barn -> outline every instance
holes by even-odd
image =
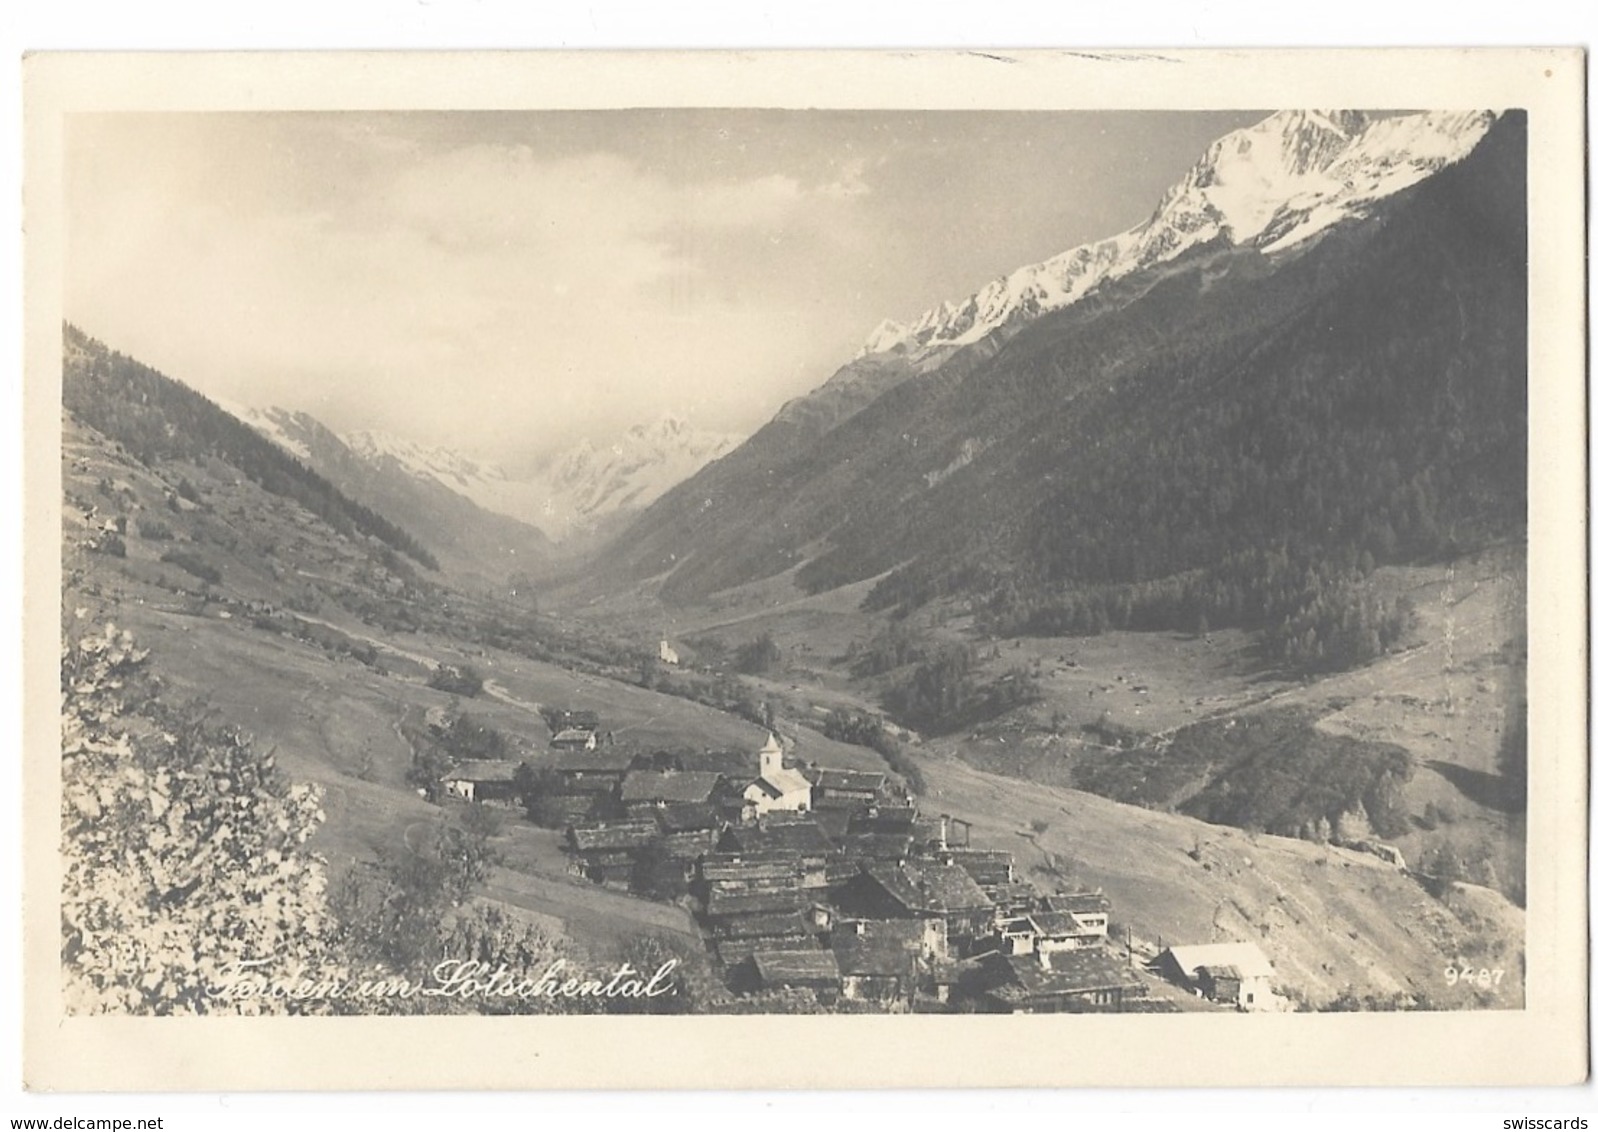
[[[1170,947],[1157,958],[1156,965],[1172,981],[1213,1001],[1233,1005],[1242,1011],[1251,1012],[1270,1008],[1273,998],[1271,987],[1274,976],[1274,967],[1258,946],[1249,940],[1223,943]]]

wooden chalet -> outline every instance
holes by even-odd
[[[1070,1013],[1119,1012],[1128,1000],[1142,999],[1146,989],[1119,953],[1103,947],[1056,954],[1047,967],[1032,956],[1001,956],[990,958],[986,996],[991,1009],[1011,1013]]]
[[[862,810],[885,801],[887,778],[884,773],[820,767],[815,773],[811,792],[812,808],[819,810]]]
[[[830,941],[840,975],[840,992],[846,1000],[873,1003],[889,1009],[908,1009],[913,1005],[921,973],[939,950],[936,941],[929,941],[926,926],[940,921],[901,920],[891,921],[856,920],[838,923],[831,932]]]
[[[756,951],[819,950],[820,945],[816,937],[809,929],[806,919],[799,913],[770,913],[739,916],[725,919],[717,923],[711,933],[717,956],[728,969],[734,968],[748,961]]]
[[[550,741],[550,749],[557,752],[591,750],[597,749],[598,740],[595,732],[586,728],[568,727],[555,733]]]
[[[911,856],[912,842],[908,833],[873,832],[846,834],[838,840],[838,851],[842,856],[860,861],[899,862],[907,860]]]
[[[827,885],[827,859],[833,851],[833,845],[819,825],[798,815],[783,815],[790,820],[780,820],[775,813],[759,820],[755,826],[732,826],[722,835],[718,848],[721,852],[748,853],[780,852],[798,854],[802,867],[801,886],[807,889],[824,889]]]
[[[1053,953],[1091,947],[1103,947],[1107,942],[1107,933],[1099,928],[1090,927],[1070,913],[1039,910],[1031,913],[1030,918],[1036,929],[1035,950],[1047,963]]]
[[[619,796],[623,810],[630,815],[646,814],[676,806],[707,806],[723,776],[713,772],[631,771],[622,779]]]
[[[863,809],[847,811],[849,815],[847,831],[852,834],[879,833],[897,835],[913,835],[918,821],[918,812],[914,806],[878,805],[872,804]]]
[[[994,925],[994,904],[962,867],[939,863],[908,861],[890,864],[869,861],[849,884],[840,901],[852,913],[866,919],[943,919],[950,948],[963,955],[977,939],[991,935]]]
[[[515,774],[519,764],[505,760],[465,760],[453,767],[440,778],[439,787],[444,796],[485,804],[516,805],[520,800],[515,781]]]
[[[547,765],[558,781],[557,789],[546,801],[569,821],[583,821],[608,816],[617,807],[616,798],[620,784],[628,769],[630,758],[625,753],[612,750],[572,751],[555,756]]]
[[[573,853],[580,862],[583,875],[592,881],[613,887],[629,887],[633,880],[638,852],[653,842],[659,836],[655,822],[647,820],[624,820],[572,825],[568,831],[568,839]]]
[[[632,756],[628,752],[612,749],[599,750],[578,750],[558,755],[548,763],[549,768],[561,781],[563,790],[569,793],[614,793],[631,768]]]
[[[1175,983],[1216,1002],[1234,1005],[1240,1010],[1248,1012],[1269,1009],[1273,1004],[1274,967],[1258,945],[1250,941],[1170,947],[1155,960],[1156,967]]]
[[[982,886],[984,892],[994,904],[997,916],[1001,918],[1014,917],[1024,915],[1040,907],[1040,895],[1030,883],[1023,881],[1008,884]]]
[[[665,859],[680,865],[684,882],[690,881],[696,874],[699,861],[707,854],[713,851],[716,835],[715,831],[706,829],[660,835],[658,845]]]
[[[1102,947],[1106,941],[1105,936],[1083,925],[1069,913],[1035,910],[1023,915],[1000,919],[997,929],[999,949],[1009,955],[1037,955],[1046,965],[1054,953],[1090,947]]]
[[[704,895],[706,915],[713,920],[738,915],[799,912],[805,903],[802,885],[803,865],[797,853],[771,852],[744,854],[715,852],[707,855],[700,861],[699,874]]]
[[[913,845],[918,851],[929,852],[945,846],[946,825],[937,818],[918,816],[910,829]]]
[[[1104,937],[1108,937],[1108,926],[1111,903],[1102,892],[1079,892],[1044,896],[1039,904],[1043,910],[1068,913],[1085,927]]]
[[[601,722],[599,714],[590,710],[558,709],[546,709],[543,715],[553,734],[570,729],[578,729],[596,733],[600,730]]]
[[[935,855],[940,860],[963,868],[977,884],[985,889],[1015,883],[1014,855],[1007,850],[960,848],[949,848]]]
[[[653,814],[663,834],[673,834],[706,831],[718,831],[723,824],[719,813],[713,803],[679,803],[662,806]]]
[[[671,867],[671,875],[678,879],[685,888],[692,885],[697,876],[698,865],[702,858],[714,849],[715,830],[698,830],[681,833],[661,835],[653,845],[660,855],[662,865]]]
[[[813,990],[823,1002],[835,999],[839,989],[839,974],[836,959],[829,950],[799,950],[756,951],[751,958],[757,986],[761,989],[782,989],[801,988]]]

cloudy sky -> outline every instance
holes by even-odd
[[[1019,266],[1135,225],[1215,137],[1265,116],[1251,113],[646,111],[532,113],[95,115],[68,120],[66,316],[96,337],[215,397],[307,410],[337,429],[378,428],[521,468],[585,435],[596,442],[670,411],[710,431],[752,432],[785,401],[824,382],[884,317],[905,319]]]

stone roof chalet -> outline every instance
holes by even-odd
[[[911,912],[935,914],[980,910],[992,907],[992,902],[966,871],[960,866],[920,862],[904,862],[892,866],[869,862],[863,870],[897,902]]]
[[[463,760],[440,777],[443,782],[508,783],[513,782],[518,764],[504,760]]]
[[[652,820],[591,823],[571,826],[568,835],[573,849],[579,853],[641,848],[653,841],[658,833]]]
[[[1138,991],[1142,986],[1124,960],[1117,954],[1097,949],[1085,949],[1059,954],[1051,959],[1051,965],[1045,968],[1029,957],[1006,957],[1000,961],[998,986],[993,993],[1001,1001],[1016,1005],[1032,1000],[1060,996],[1073,996],[1112,991]]]
[[[587,774],[621,775],[630,769],[633,757],[631,753],[614,748],[570,751],[556,755],[548,764],[555,772],[566,775]]]
[[[923,949],[924,932],[918,921],[871,921],[849,921],[839,925],[833,932],[831,941],[841,975],[849,976],[910,978],[916,973],[916,961]]]
[[[886,784],[886,774],[879,772],[873,772],[836,768],[821,768],[816,772],[815,785],[821,791],[843,791],[867,793],[876,793],[882,791]]]
[[[1090,934],[1088,929],[1070,913],[1039,910],[1031,913],[1028,917],[1039,935],[1045,938],[1067,938],[1084,934]]]
[[[563,729],[554,734],[550,741],[550,747],[558,749],[593,748],[596,744],[596,735],[594,731],[584,728],[573,728]]]
[[[823,950],[778,950],[774,951],[758,951],[753,954],[752,961],[763,984],[770,987],[836,984],[839,978],[838,964],[832,952]]]
[[[833,850],[833,845],[819,826],[812,822],[763,822],[759,826],[731,828],[724,836],[721,847],[723,851],[740,852],[785,851],[797,853],[804,857],[824,857]]]
[[[1067,912],[1075,915],[1108,913],[1111,907],[1109,899],[1102,893],[1084,893],[1079,893],[1048,895],[1044,897],[1041,903],[1046,910]]]
[[[621,799],[624,804],[643,803],[703,803],[708,801],[723,776],[713,772],[633,771],[622,780]]]

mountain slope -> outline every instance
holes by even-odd
[[[70,325],[64,326],[63,407],[149,464],[158,461],[219,459],[271,493],[298,503],[340,533],[367,535],[434,570],[438,562],[411,534],[371,508],[353,499],[313,470],[187,386],[109,348]]]
[[[1021,268],[962,300],[940,304],[908,324],[885,321],[868,337],[862,355],[901,351],[920,362],[1074,303],[1106,283],[1172,260],[1193,248],[1217,241],[1279,253],[1342,221],[1364,215],[1371,204],[1404,189],[1468,154],[1486,133],[1493,116],[1485,112],[1441,112],[1376,119],[1358,112],[1280,111],[1253,127],[1233,132],[1215,142],[1182,180],[1170,188],[1147,220],[1128,231]]]
[[[587,439],[547,460],[535,473],[519,477],[489,463],[388,433],[364,429],[337,436],[309,415],[282,409],[257,410],[226,406],[264,434],[358,494],[380,499],[395,513],[436,512],[433,521],[419,520],[418,527],[442,524],[441,538],[447,543],[482,543],[474,528],[493,528],[491,543],[537,560],[548,556],[556,543],[617,529],[668,490],[738,445],[738,437],[698,430],[669,415],[651,424],[635,426],[609,444],[595,445]],[[502,517],[537,530],[533,534],[496,521]],[[470,502],[470,509],[449,501],[442,491]]]
[[[451,577],[500,588],[513,573],[537,573],[548,561],[552,548],[547,538],[535,528],[484,508],[428,468],[452,467],[443,461],[451,455],[410,445],[401,448],[413,457],[409,463],[378,449],[368,435],[364,445],[358,435],[348,442],[309,414],[276,408],[262,410],[229,405],[230,412],[311,467],[348,495],[362,500],[412,529],[423,532]],[[473,475],[474,465],[457,457],[453,466],[462,481]],[[431,457],[432,465],[418,462]]]
[[[556,539],[592,533],[602,525],[624,523],[669,490],[737,446],[738,437],[696,430],[678,418],[669,415],[651,424],[634,426],[610,444],[595,446],[586,439],[551,461],[527,484],[525,497],[534,507],[527,517]]]
[[[1505,115],[1463,160],[1425,176],[1443,158],[1361,155],[1368,179],[1344,175],[1342,196],[1289,195],[1284,203],[1247,212],[1258,233],[1235,247],[1208,211],[1189,234],[1216,230],[1174,256],[1103,281],[1082,299],[967,347],[911,381],[902,375],[863,407],[829,421],[786,410],[738,450],[664,497],[615,544],[605,567],[632,579],[664,574],[663,595],[685,601],[797,567],[800,584],[818,590],[899,568],[882,600],[1013,582],[1029,592],[1071,585],[1141,585],[1272,549],[1401,561],[1523,523],[1525,418],[1524,116]],[[1310,120],[1287,168],[1343,170],[1325,158],[1326,125]],[[1218,182],[1199,171],[1167,195],[1167,203],[1211,198]],[[1223,608],[1234,599],[1217,580],[1208,598]],[[1370,181],[1406,187],[1374,201]],[[1356,221],[1327,226],[1328,211]],[[1402,118],[1382,130],[1401,136]]]

